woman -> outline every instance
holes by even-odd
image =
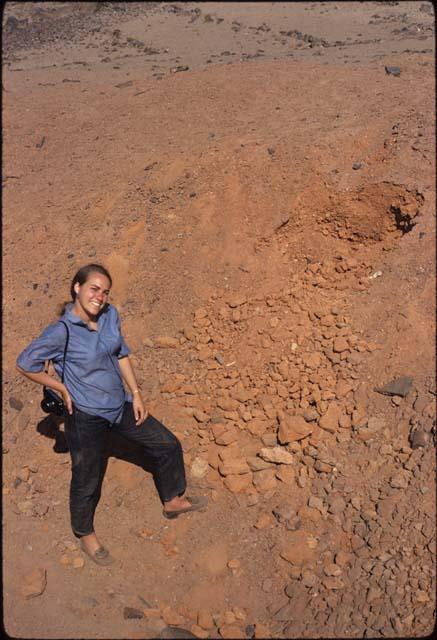
[[[98,564],[107,565],[113,563],[113,559],[97,538],[93,524],[95,510],[100,496],[101,481],[103,476],[105,441],[110,429],[139,444],[147,460],[153,464],[155,485],[164,507],[163,513],[166,518],[174,518],[184,513],[206,507],[207,498],[184,497],[186,486],[182,448],[177,438],[157,420],[146,412],[129,355],[129,350],[122,336],[118,312],[108,301],[112,280],[107,270],[99,264],[90,264],[80,269],[73,278],[71,289],[72,302],[66,305],[62,318],[48,326],[17,358],[17,367],[22,374],[39,384],[50,387],[62,395],[65,407],[65,434],[72,460],[72,474],[70,490],[70,508],[72,531],[79,538],[82,550]],[[64,383],[44,371],[44,362],[52,360],[57,375],[61,376],[67,336],[68,327],[68,341],[65,360]],[[123,382],[129,388],[130,394],[126,392]]]

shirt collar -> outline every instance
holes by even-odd
[[[79,325],[87,326],[87,325],[78,315],[74,314],[72,310],[73,308],[73,303],[68,303],[65,309],[64,316],[68,321],[74,324],[81,324]]]
[[[72,311],[74,304],[72,303],[68,303],[65,308],[63,317],[71,323],[80,325],[88,327],[87,323],[84,321],[77,315]],[[104,309],[100,313],[97,320],[98,325],[100,325],[99,321],[103,313],[107,311],[110,305],[106,305]]]

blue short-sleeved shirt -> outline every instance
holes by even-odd
[[[97,330],[93,330],[78,316],[72,312],[73,305],[69,304],[61,319],[68,325],[70,335],[65,363],[64,382],[75,406],[88,414],[100,416],[112,422],[119,422],[126,399],[131,401],[131,396],[125,392],[118,360],[125,357],[130,353],[121,333],[120,320],[116,308],[108,304],[98,317]],[[52,360],[57,374],[61,379],[63,364],[63,357],[67,334],[65,326],[59,320],[48,326],[17,358],[17,365],[25,371],[37,373],[43,371],[45,360]]]

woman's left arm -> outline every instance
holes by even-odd
[[[132,393],[133,401],[133,408],[137,426],[141,424],[147,417],[148,413],[145,408],[137,383],[136,378],[131,361],[128,355],[118,360],[122,377]]]

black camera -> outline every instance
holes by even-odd
[[[43,399],[40,404],[41,408],[44,412],[49,414],[53,414],[57,416],[63,416],[65,412],[65,406],[62,398],[54,391],[47,387],[43,387]]]

